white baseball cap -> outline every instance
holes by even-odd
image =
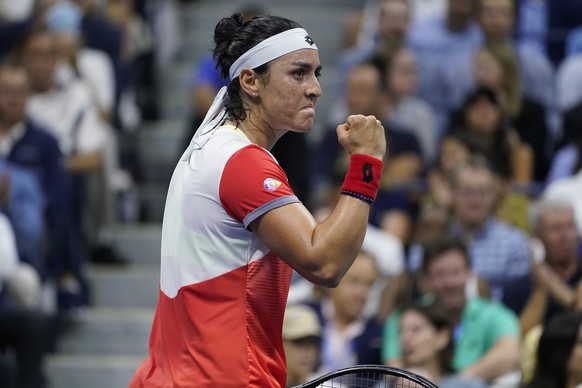
[[[297,305],[291,305],[287,306],[284,318],[282,334],[282,338],[285,340],[296,340],[309,337],[321,337],[321,326],[317,315],[311,307],[299,304]]]

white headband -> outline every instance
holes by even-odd
[[[275,35],[268,38],[258,44],[246,52],[233,63],[229,70],[230,80],[234,79],[238,77],[243,68],[248,68],[253,69],[271,61],[281,56],[300,49],[310,49],[317,50],[317,47],[312,39],[303,28],[295,28]],[[182,156],[181,160],[187,160],[193,151],[197,149],[201,149],[211,136],[219,125],[225,121],[227,115],[224,106],[224,98],[227,92],[227,87],[223,86],[219,91],[215,98],[204,119],[194,136],[189,146]]]
[[[303,28],[294,28],[272,36],[264,40],[240,56],[231,66],[229,70],[230,79],[232,80],[238,77],[243,68],[248,68],[253,69],[271,61],[281,56],[294,51],[302,49],[311,49],[318,50],[313,40]]]

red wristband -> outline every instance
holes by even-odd
[[[375,199],[380,184],[384,163],[380,160],[371,156],[360,154],[352,154],[350,158],[350,165],[341,189],[341,193],[354,196],[363,200],[371,204]]]

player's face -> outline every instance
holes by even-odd
[[[321,67],[318,50],[302,49],[290,53],[274,60],[270,63],[266,81],[259,92],[261,101],[258,111],[260,118],[268,123],[274,130],[288,130],[298,132],[306,132],[310,130],[314,123],[316,103],[323,92],[318,78],[321,71]]]

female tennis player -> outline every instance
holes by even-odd
[[[317,47],[311,36],[295,22],[281,17],[261,16],[244,23],[242,13],[220,20],[215,29],[215,57],[224,77],[230,77],[229,85],[221,89],[207,115],[175,169],[170,184],[165,207],[162,235],[160,292],[151,333],[148,358],[140,365],[129,387],[284,387],[287,378],[282,340],[282,323],[293,268],[313,283],[327,287],[335,287],[352,263],[362,245],[371,204],[375,198],[381,176],[386,145],[384,129],[374,116],[353,115],[337,128],[338,140],[351,156],[351,163],[337,205],[328,218],[319,224],[293,193],[284,172],[269,151],[278,139],[288,131],[308,132],[313,125],[316,103],[322,92],[318,78],[321,68]]]

